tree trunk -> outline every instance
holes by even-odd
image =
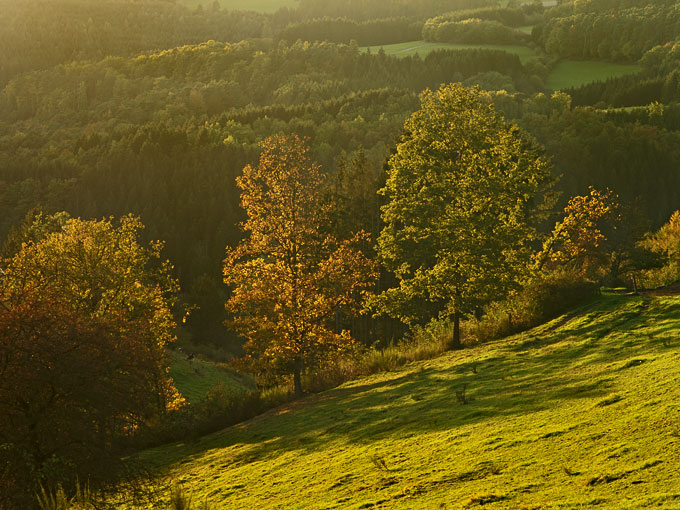
[[[301,375],[303,364],[302,358],[298,356],[295,360],[294,373],[294,391],[296,397],[301,397],[303,392],[302,393]]]
[[[454,313],[454,327],[453,334],[452,349],[459,349],[462,347],[460,337],[460,313],[456,310]]]

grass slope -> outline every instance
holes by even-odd
[[[522,62],[536,54],[532,49],[524,46],[514,45],[488,45],[437,43],[422,41],[407,42],[381,46],[373,46],[361,48],[365,51],[369,48],[372,53],[378,52],[382,48],[386,54],[402,57],[419,54],[422,58],[434,50],[443,49],[457,50],[468,49],[474,49],[478,48],[485,49],[506,51],[519,56]]]
[[[287,7],[293,9],[298,7],[299,0],[218,0],[222,9],[227,10],[252,11],[266,13],[274,12],[283,7]],[[180,0],[180,3],[189,7],[194,8],[201,4],[205,9],[213,6],[214,0]]]
[[[179,392],[190,402],[196,402],[204,398],[209,390],[220,384],[227,390],[240,391],[246,389],[252,389],[252,384],[243,376],[221,365],[196,358],[189,360],[185,354],[175,351],[170,351],[171,363],[170,374]]]
[[[550,89],[555,90],[559,90],[572,87],[578,87],[585,84],[597,81],[605,81],[609,78],[618,77],[627,74],[632,74],[640,71],[642,67],[635,65],[628,65],[602,62],[586,61],[561,61],[555,67],[546,80],[546,86]]]
[[[478,508],[498,509],[609,508],[680,508],[680,297],[642,297],[607,295],[588,306],[528,332],[497,342],[408,365],[398,371],[371,376],[267,413],[245,423],[189,443],[176,444],[146,452],[144,457],[158,464],[164,473],[183,484],[201,502],[205,497],[218,508],[243,509]],[[461,403],[463,387],[468,403]]]

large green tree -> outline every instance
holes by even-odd
[[[382,208],[384,227],[379,238],[379,252],[384,263],[397,275],[399,286],[385,291],[371,302],[374,309],[410,323],[423,322],[437,315],[452,317],[454,321],[454,347],[460,347],[459,319],[462,315],[491,300],[501,298],[520,281],[529,264],[532,241],[536,239],[535,221],[542,202],[541,193],[551,178],[548,163],[539,154],[538,148],[515,126],[507,122],[491,105],[485,93],[476,88],[467,89],[458,84],[448,84],[435,91],[425,91],[421,97],[422,106],[405,122],[405,133],[388,163],[387,185],[381,190],[389,202]]]
[[[228,249],[224,269],[224,280],[233,290],[226,307],[233,317],[231,322],[237,331],[246,338],[245,349],[254,368],[265,371],[274,368],[293,374],[295,394],[302,394],[301,374],[304,366],[308,366],[321,355],[352,342],[347,331],[334,331],[333,325],[336,312],[341,309],[358,308],[363,292],[371,286],[375,275],[372,262],[358,248],[365,234],[359,232],[350,239],[338,239],[330,230],[330,222],[334,205],[325,192],[326,180],[318,165],[310,161],[309,149],[300,137],[279,135],[266,139],[261,145],[263,149],[258,166],[247,166],[237,182],[242,191],[242,205],[248,216],[242,228],[250,235],[234,249]]]

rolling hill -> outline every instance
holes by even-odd
[[[206,499],[217,508],[352,508],[510,508],[517,509],[586,508],[680,508],[680,385],[680,296],[649,296],[604,295],[594,302],[542,326],[504,340],[446,354],[438,359],[410,364],[397,371],[373,375],[271,411],[252,420],[193,442],[173,444],[145,452],[143,457],[154,464],[163,478],[180,484],[199,501]]]

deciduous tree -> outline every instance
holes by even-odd
[[[539,150],[518,128],[504,120],[479,89],[467,89],[458,84],[443,85],[438,91],[425,91],[421,98],[422,106],[405,122],[405,133],[389,163],[387,183],[383,191],[389,202],[381,209],[385,226],[379,237],[379,252],[385,264],[397,274],[400,284],[376,297],[371,304],[377,312],[389,314],[410,323],[426,321],[437,314],[454,318],[454,347],[460,347],[459,322],[461,315],[490,300],[499,299],[516,286],[528,267],[532,242],[537,236],[534,226],[541,191],[549,181],[550,171],[547,163],[539,154]]]
[[[249,236],[233,249],[228,249],[224,267],[224,281],[234,289],[226,307],[233,316],[231,323],[246,340],[245,347],[250,361],[261,368],[278,367],[293,375],[296,395],[302,394],[301,373],[305,364],[311,364],[318,353],[341,349],[352,340],[346,331],[333,331],[330,325],[338,308],[358,309],[364,291],[370,286],[374,276],[374,264],[355,247],[365,235],[360,231],[352,239],[339,240],[327,230],[333,205],[324,192],[325,179],[318,165],[310,161],[308,148],[298,136],[274,136],[262,142],[262,152],[258,166],[247,166],[237,182],[242,191],[242,205],[248,216],[242,227]]]
[[[591,187],[588,194],[573,197],[565,207],[563,219],[557,223],[551,235],[546,241],[542,252],[538,255],[539,267],[563,267],[571,270],[580,276],[609,284],[619,284],[620,277],[644,269],[648,269],[660,266],[659,258],[650,250],[638,243],[647,229],[647,223],[636,204],[624,205],[620,203],[618,195],[608,189],[601,191]],[[637,285],[633,276],[633,286]]]
[[[160,262],[159,242],[145,248],[137,240],[142,225],[137,218],[126,217],[115,227],[111,220],[94,221],[37,215],[34,225],[24,230],[26,236],[18,253],[4,261],[0,275],[0,478],[11,481],[0,485],[0,506],[15,504],[24,509],[21,497],[27,494],[32,498],[38,483],[73,482],[76,475],[95,481],[114,468],[106,463],[117,458],[115,443],[120,437],[179,403],[180,398],[168,376],[165,344],[174,338],[171,305],[175,288],[168,266]]]

